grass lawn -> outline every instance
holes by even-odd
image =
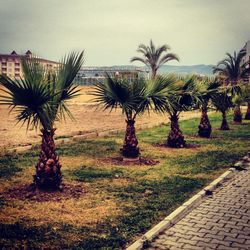
[[[220,114],[211,114],[211,121],[213,128],[213,139],[201,139],[196,136],[199,119],[193,119],[181,122],[180,125],[186,137],[187,143],[193,146],[183,149],[173,149],[161,147],[167,137],[169,126],[164,125],[150,129],[138,131],[138,136],[142,156],[156,160],[160,163],[154,166],[142,165],[122,165],[116,164],[108,157],[117,157],[123,140],[123,134],[101,139],[79,141],[73,144],[66,144],[58,147],[58,152],[63,166],[64,182],[71,185],[80,187],[85,191],[78,198],[67,197],[57,200],[40,202],[30,199],[15,199],[5,195],[6,190],[16,188],[32,182],[32,176],[37,159],[38,149],[22,154],[6,154],[0,157],[0,248],[40,248],[71,249],[112,249],[121,248],[130,243],[166,216],[187,199],[222,173],[236,161],[250,150],[250,122],[244,121],[245,125],[234,125],[230,123],[231,130],[223,132],[218,129],[220,125]],[[232,121],[231,114],[227,120]]]

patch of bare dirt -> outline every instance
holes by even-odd
[[[66,184],[62,184],[62,186],[61,190],[55,191],[51,191],[47,190],[45,191],[37,189],[32,185],[34,184],[29,185],[25,184],[26,185],[21,185],[11,188],[4,192],[0,193],[0,197],[2,197],[5,199],[29,200],[32,201],[41,202],[45,202],[49,201],[58,202],[69,199],[73,198],[78,199],[83,195],[85,194],[85,191],[81,185],[75,185],[67,183]]]
[[[103,159],[104,162],[107,162],[111,164],[127,166],[132,165],[144,165],[153,166],[158,164],[159,162],[159,161],[148,158],[143,157],[139,157],[135,159],[128,159],[121,157],[111,157]]]

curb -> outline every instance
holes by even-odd
[[[138,250],[142,249],[147,246],[150,242],[151,241],[158,236],[161,232],[170,228],[188,214],[194,207],[198,206],[206,195],[207,191],[212,191],[216,189],[220,184],[229,178],[231,178],[236,171],[234,167],[231,167],[225,172],[207,186],[184,203],[174,211],[155,226],[147,232],[139,239],[133,243],[133,244],[126,248],[128,250]],[[249,156],[250,158],[250,153],[249,151],[248,156],[243,157],[242,159],[233,165],[237,167],[244,165],[244,161],[250,161]]]
[[[69,144],[80,140],[87,139],[100,138],[104,138],[112,135],[116,135],[124,131],[124,129],[112,129],[108,130],[105,130],[97,132],[98,131],[75,135],[66,138],[60,139],[55,139],[56,146],[57,145]],[[27,151],[33,148],[34,146],[39,145],[39,142],[37,142],[37,144],[22,146],[16,147],[8,150],[8,152],[13,152],[22,153]],[[168,124],[168,122],[158,122],[154,124],[141,124],[137,129],[138,131],[155,127]]]

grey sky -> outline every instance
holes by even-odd
[[[131,57],[137,54],[136,49],[140,43],[148,44],[151,37],[157,46],[166,43],[171,46],[171,51],[177,53],[181,60],[180,65],[205,64],[214,64],[224,57],[225,53],[240,49],[250,37],[250,0],[143,0],[33,0],[0,0],[0,53],[8,53],[15,49],[18,52],[24,52],[28,49],[43,57],[54,60],[58,60],[66,53],[72,50],[85,50],[85,65],[113,65],[128,64]]]

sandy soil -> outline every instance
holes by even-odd
[[[90,100],[94,98],[88,93],[91,91],[91,87],[81,87],[81,95],[70,102],[69,107],[75,119],[73,122],[69,117],[65,122],[56,123],[56,136],[62,137],[67,136],[65,137],[97,131],[97,132],[117,129],[124,129],[125,127],[124,117],[119,109],[111,113],[98,108]],[[14,112],[10,113],[7,106],[0,106],[0,114],[1,118],[0,123],[0,148],[10,148],[19,146],[23,146],[40,142],[39,131],[32,129],[27,130],[25,125],[17,124],[16,126],[15,114]],[[137,119],[136,124],[137,128],[147,125],[150,126],[169,121],[166,115],[161,115],[151,112],[150,114],[146,113]],[[186,119],[190,117],[196,117],[200,115],[199,112],[185,112],[181,117],[181,119]]]

